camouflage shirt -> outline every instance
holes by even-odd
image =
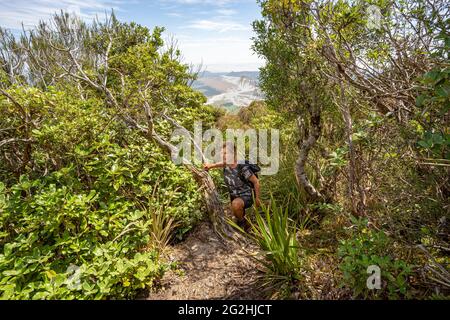
[[[224,170],[224,179],[229,191],[230,195],[235,198],[236,197],[248,197],[252,198],[252,191],[251,182],[249,182],[249,178],[254,174],[248,166],[239,165],[235,168],[225,167]]]

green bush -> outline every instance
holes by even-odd
[[[2,278],[0,285],[0,293],[4,299],[47,298],[120,298],[131,297],[140,289],[151,287],[153,281],[158,279],[168,267],[158,259],[157,251],[145,251],[151,241],[150,232],[154,217],[153,211],[164,207],[164,214],[171,217],[181,224],[180,232],[185,232],[200,218],[199,197],[195,183],[187,172],[171,164],[158,149],[149,144],[131,145],[125,150],[111,141],[107,135],[103,135],[87,149],[79,145],[74,149],[75,164],[34,180],[24,174],[17,183],[7,188],[3,183],[0,192],[0,244],[3,252],[0,256],[0,271]],[[82,287],[74,289],[67,285],[67,269],[69,265],[79,266]]]
[[[141,290],[151,288],[170,266],[159,258],[160,245],[154,245],[152,235],[156,225],[167,232],[163,234],[163,244],[171,237],[172,229],[164,229],[166,220],[154,221],[162,211],[177,228],[176,233],[180,237],[201,218],[200,197],[197,185],[190,174],[181,167],[175,166],[160,148],[118,122],[110,120],[110,115],[97,100],[80,101],[65,94],[51,89],[46,93],[35,89],[18,88],[10,91],[29,111],[39,125],[30,132],[22,130],[20,115],[6,99],[0,99],[0,109],[4,116],[0,121],[2,127],[17,126],[16,136],[33,139],[28,165],[22,168],[20,178],[13,174],[14,168],[4,161],[0,161],[0,218],[0,298],[5,299],[79,299],[134,298]],[[26,151],[21,145],[6,146],[21,155]]]
[[[57,172],[45,179],[29,180],[23,175],[18,184],[6,189],[2,183],[0,194],[1,237],[0,270],[0,294],[2,299],[50,299],[129,298],[137,294],[137,289],[150,288],[155,280],[159,279],[169,266],[159,260],[157,251],[146,250],[149,240],[149,226],[152,222],[143,211],[136,209],[132,203],[113,194],[107,200],[102,192],[94,190],[84,193],[73,185],[59,185]],[[72,283],[76,276],[76,286]]]
[[[392,246],[391,241],[383,231],[377,231],[367,228],[367,220],[364,219],[360,220],[353,219],[356,229],[352,231],[349,239],[342,241],[338,249],[338,255],[342,259],[339,266],[343,274],[342,285],[352,289],[355,298],[383,298],[396,299],[409,297],[409,287],[408,278],[412,272],[412,266],[400,259],[398,259],[389,251]],[[370,275],[367,272],[369,266],[379,266],[381,273],[381,289],[369,289],[367,286],[367,280]]]

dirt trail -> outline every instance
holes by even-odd
[[[234,241],[230,240],[223,243],[213,231],[209,223],[205,222],[198,225],[185,241],[170,248],[168,254],[170,259],[179,262],[179,266],[184,272],[183,276],[170,271],[162,278],[162,289],[155,293],[151,293],[147,299],[152,300],[173,300],[184,299],[188,300],[199,299],[264,299],[257,280],[261,274],[257,267],[257,262],[250,256],[258,254],[256,246],[245,240]]]

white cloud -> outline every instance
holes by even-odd
[[[61,10],[76,13],[84,19],[93,19],[97,13],[100,16],[113,9],[119,11],[119,5],[124,1],[112,0],[91,0],[87,1],[77,0],[62,0],[58,1],[44,0],[0,0],[0,26],[12,29],[21,29],[23,23],[27,27],[31,27],[37,24],[41,20],[45,20],[50,18],[52,14]]]
[[[219,9],[215,11],[217,12],[216,13],[222,16],[231,16],[237,14],[237,11],[236,11],[232,9]]]
[[[231,31],[246,31],[250,30],[250,27],[234,21],[226,21],[218,19],[212,19],[210,20],[202,19],[200,20],[194,20],[189,23],[185,28],[198,29],[208,31],[215,31],[221,33]]]
[[[176,17],[174,18],[181,17],[183,16],[181,13],[175,12],[170,12],[166,14],[166,15],[170,17]]]
[[[202,64],[210,71],[247,71],[256,70],[264,63],[251,51],[252,42],[250,37],[230,36],[215,37],[213,36],[203,37],[192,35],[182,34],[174,35],[178,41],[179,47],[184,57],[185,63]]]
[[[163,2],[170,2],[182,4],[201,5],[209,5],[222,6],[238,2],[242,2],[242,0],[241,1],[235,0],[160,0]]]

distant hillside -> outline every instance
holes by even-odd
[[[231,72],[227,74],[227,76],[240,77],[245,77],[250,78],[256,80],[258,80],[259,76],[259,71],[243,71],[241,72]]]
[[[203,93],[208,99],[208,103],[213,105],[220,106],[233,110],[249,105],[253,100],[261,100],[263,97],[258,85],[259,71],[248,71],[224,73],[216,73],[205,71],[200,75],[199,79],[194,82],[193,87]]]
[[[214,72],[204,71],[199,74],[199,78],[211,78],[218,77],[223,75],[227,75],[230,73],[226,72]]]

